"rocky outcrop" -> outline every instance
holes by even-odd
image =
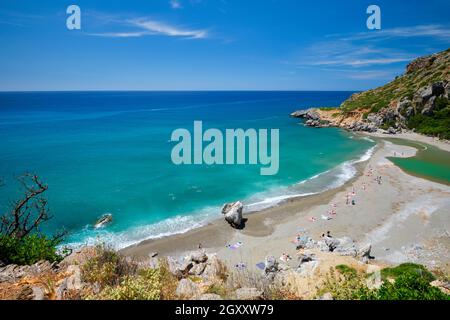
[[[330,126],[330,122],[326,120],[321,119],[321,117],[318,111],[318,110],[311,108],[312,109],[303,110],[299,110],[292,113],[291,112],[291,117],[299,118],[304,119],[304,122],[306,126],[315,127],[326,127]]]
[[[317,242],[316,247],[322,251],[328,252],[332,252],[344,256],[349,256],[359,258],[362,262],[366,263],[373,258],[370,254],[371,254],[371,244],[366,244],[359,246],[349,237],[334,238],[330,237],[324,237],[324,239]]]
[[[264,267],[264,274],[268,279],[273,280],[279,270],[279,266],[278,262],[276,258],[272,256],[268,256],[265,258]]]
[[[225,270],[224,264],[218,259],[216,255],[212,255],[208,256],[203,250],[197,250],[184,257],[168,257],[167,260],[169,271],[179,279],[186,278],[190,276],[197,276],[207,283],[213,283],[222,277]]]
[[[32,265],[28,265],[20,266],[13,264],[6,265],[0,268],[0,282],[14,282],[27,277],[34,277],[47,272],[53,272],[59,269],[59,266],[55,263],[51,263],[47,261],[40,261]]]
[[[113,218],[112,214],[108,213],[106,214],[105,214],[98,219],[94,225],[94,229],[95,227],[96,229],[105,227],[106,225],[112,222]]]
[[[198,284],[197,284],[191,280],[186,278],[179,280],[179,282],[176,291],[176,295],[181,298],[190,298],[199,296],[201,294],[201,290]]]
[[[225,220],[234,228],[238,228],[242,227],[243,221],[243,214],[242,216],[243,208],[243,204],[239,201],[235,201],[237,202],[228,203],[224,205],[221,211],[224,216],[225,216]]]
[[[405,74],[383,86],[370,90],[353,94],[337,108],[333,109],[327,108],[312,108],[291,113],[292,117],[301,118],[306,126],[317,127],[327,127],[331,126],[338,127],[353,131],[374,132],[379,131],[383,133],[395,134],[416,127],[420,121],[409,121],[416,115],[431,117],[435,116],[437,101],[442,98],[450,99],[450,49],[430,56],[419,58],[408,64]]]

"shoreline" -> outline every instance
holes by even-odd
[[[289,199],[269,208],[250,213],[244,211],[244,217],[248,219],[245,229],[239,230],[232,229],[223,219],[218,218],[204,226],[193,229],[185,233],[172,235],[162,238],[145,240],[137,244],[119,250],[127,256],[147,256],[155,251],[161,256],[179,256],[198,248],[199,244],[209,253],[215,253],[222,259],[232,264],[244,262],[251,268],[269,254],[279,255],[283,253],[296,254],[294,246],[288,241],[301,231],[305,231],[316,240],[324,231],[330,231],[337,236],[350,236],[358,242],[372,242],[374,249],[374,254],[378,261],[385,263],[394,263],[404,261],[417,261],[426,264],[422,257],[408,257],[405,252],[417,242],[432,242],[439,238],[438,229],[445,231],[450,227],[450,194],[450,187],[424,179],[410,176],[394,165],[385,157],[392,156],[394,150],[406,157],[415,156],[417,149],[394,144],[382,139],[394,136],[366,134],[365,135],[380,138],[369,160],[354,164],[357,172],[352,178],[339,187],[317,194]],[[367,175],[367,168],[372,168],[388,181],[380,186],[374,185]],[[351,190],[357,190],[357,206],[347,207],[342,199]],[[449,269],[450,253],[445,252],[439,261],[432,260],[431,266]],[[405,236],[405,231],[397,230],[399,226],[394,221],[398,215],[409,224],[414,233]],[[327,211],[331,203],[337,203],[337,215],[328,221],[320,219],[321,215]],[[450,144],[425,137],[424,142],[434,145],[444,150],[450,150]],[[379,187],[381,192],[370,192],[371,199],[363,200],[361,194],[366,191],[360,191],[361,185],[367,190]],[[244,242],[243,246],[236,250],[231,250],[225,246],[239,241]],[[359,210],[365,213],[370,210],[371,216],[358,217]],[[316,216],[316,222],[308,222],[307,217]],[[411,135],[397,138],[412,140]],[[404,189],[412,186],[411,192]],[[448,251],[449,246],[443,247]]]

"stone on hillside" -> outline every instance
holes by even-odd
[[[319,264],[319,261],[315,260],[314,260],[306,262],[302,263],[301,263],[297,269],[298,274],[303,277],[309,277],[313,276],[315,271]]]
[[[358,251],[357,256],[365,263],[366,263],[372,258],[371,253],[371,248],[372,248],[371,244],[367,244],[362,246],[358,249]]]
[[[339,255],[356,257],[357,255],[357,249],[356,245],[352,239],[348,237],[337,238],[338,244],[334,250],[334,252],[338,253]]]
[[[249,288],[245,287],[236,290],[235,292],[237,300],[261,300],[263,297],[263,292],[255,288]]]
[[[218,256],[212,255],[214,256],[210,256],[206,264],[206,266],[204,270],[201,275],[202,279],[207,282],[213,282],[217,280],[221,280],[219,279],[224,276],[223,274],[225,267],[221,261],[216,257]]]
[[[79,290],[83,287],[83,283],[81,279],[81,271],[79,266],[75,265],[70,265],[67,269],[67,273],[71,274],[67,279],[66,286],[68,290]]]
[[[195,264],[189,271],[189,275],[194,275],[198,276],[202,274],[204,271],[206,267],[206,263],[197,263],[199,264]]]
[[[186,276],[193,265],[192,261],[183,259],[184,260],[180,261],[172,257],[168,257],[167,259],[169,271],[179,279],[180,279]]]
[[[207,261],[208,257],[204,251],[202,250],[198,250],[193,252],[190,254],[190,260],[196,263],[202,263]]]
[[[318,299],[321,300],[334,300],[332,294],[329,292],[328,292],[324,294]]]
[[[432,114],[435,107],[436,96],[432,96],[423,106],[423,108],[421,112],[424,115],[430,115]]]
[[[196,299],[197,300],[223,300],[221,296],[217,294],[209,293],[205,293],[207,294],[203,294]]]
[[[176,291],[176,295],[182,298],[190,298],[195,297],[201,294],[201,290],[198,284],[189,279],[184,278],[179,281]]]

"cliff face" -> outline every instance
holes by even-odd
[[[381,129],[390,133],[396,133],[408,128],[426,134],[450,139],[450,49],[447,50],[433,55],[419,58],[408,64],[405,73],[389,83],[381,87],[363,92],[354,94],[336,109],[324,108],[315,108],[304,111],[293,112],[292,116],[306,119],[306,125],[318,127],[327,126],[337,126],[356,131],[376,131]]]

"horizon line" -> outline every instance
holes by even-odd
[[[71,93],[94,92],[156,92],[359,92],[364,91],[369,89],[362,89],[340,90],[313,90],[291,89],[217,89],[207,90],[198,89],[194,90],[174,89],[165,89],[159,90],[145,89],[141,90],[113,89],[100,90],[92,89],[82,90],[0,90],[0,93]]]

